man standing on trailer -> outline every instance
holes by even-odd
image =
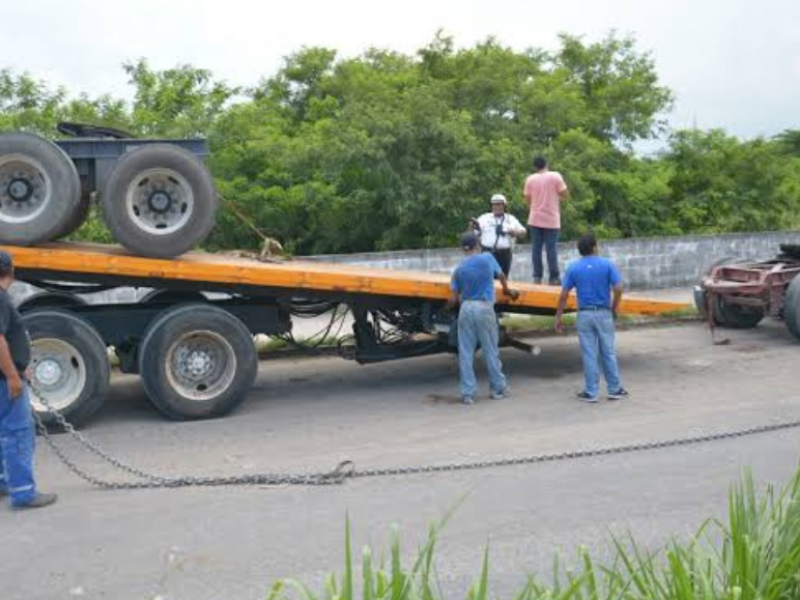
[[[45,507],[56,502],[58,496],[37,491],[33,475],[33,464],[35,441],[33,416],[26,384],[31,356],[30,338],[19,313],[13,305],[8,290],[13,282],[14,272],[12,256],[0,249],[0,497],[9,495],[13,508],[24,509]]]
[[[557,244],[561,225],[560,204],[568,196],[568,189],[561,174],[555,171],[549,171],[547,160],[540,156],[534,159],[534,173],[527,178],[524,188],[524,197],[530,208],[528,224],[530,229],[532,246],[533,276],[535,284],[541,284],[543,279],[542,249],[546,250],[550,285],[560,285],[560,273],[558,263]]]
[[[608,400],[619,400],[630,396],[621,383],[615,347],[615,323],[623,291],[621,276],[616,266],[608,259],[598,256],[598,242],[593,234],[585,234],[579,239],[578,248],[581,258],[568,268],[563,284],[556,315],[556,330],[563,333],[563,314],[570,291],[576,289],[578,305],[577,327],[584,366],[585,382],[584,390],[577,394],[578,399],[592,403],[598,402],[601,366],[606,381]]]
[[[499,355],[499,325],[494,308],[495,300],[495,278],[500,281],[504,294],[516,300],[520,293],[509,288],[507,279],[495,258],[490,254],[481,252],[479,236],[472,232],[462,234],[461,245],[465,257],[453,274],[451,284],[451,296],[447,304],[450,309],[460,302],[458,321],[458,350],[460,377],[460,387],[462,403],[469,405],[473,404],[477,390],[477,384],[474,369],[474,357],[479,345],[488,369],[491,395],[492,399],[503,399],[509,392]]]
[[[514,215],[507,213],[507,198],[502,194],[494,194],[491,199],[491,212],[486,213],[473,221],[480,236],[480,241],[483,252],[491,253],[497,261],[506,277],[510,276],[515,241],[526,234],[526,230]]]

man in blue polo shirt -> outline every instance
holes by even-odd
[[[563,314],[570,291],[576,289],[578,304],[577,329],[582,353],[585,377],[585,389],[577,395],[579,399],[591,403],[598,402],[601,367],[606,381],[608,400],[619,400],[630,396],[621,384],[615,348],[615,322],[623,291],[621,275],[613,262],[598,255],[598,244],[594,235],[586,234],[579,239],[578,247],[581,258],[570,266],[564,278],[556,316],[556,330],[563,333]]]
[[[493,254],[482,253],[479,236],[472,232],[462,234],[461,245],[465,257],[453,273],[451,284],[451,296],[448,302],[448,309],[460,303],[458,322],[458,347],[461,397],[464,404],[473,404],[477,388],[474,366],[474,356],[479,344],[489,373],[491,395],[492,399],[502,399],[508,394],[508,388],[499,355],[499,326],[495,309],[495,279],[500,281],[504,294],[516,300],[520,293],[509,288],[507,279]]]

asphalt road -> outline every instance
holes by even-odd
[[[582,543],[601,556],[608,550],[609,534],[630,532],[649,547],[691,532],[708,516],[723,516],[728,485],[747,467],[753,467],[759,483],[784,481],[798,464],[799,429],[684,448],[546,464],[457,473],[355,481],[327,488],[240,488],[110,492],[92,490],[65,471],[48,450],[40,449],[38,471],[41,487],[60,492],[61,502],[51,509],[20,514],[0,505],[0,596],[3,600],[80,598],[228,600],[265,598],[270,583],[286,575],[317,585],[325,573],[342,567],[345,514],[352,520],[356,549],[367,543],[384,548],[393,522],[400,526],[407,549],[416,548],[430,521],[441,516],[463,496],[463,503],[446,530],[437,562],[448,597],[463,597],[473,576],[478,574],[483,547],[490,545],[493,594],[505,597],[532,572],[548,574],[556,550],[570,557]],[[580,360],[575,338],[545,339],[538,358],[507,349],[502,355],[515,394],[502,402],[483,398],[471,408],[456,404],[456,366],[452,357],[444,356],[363,367],[334,358],[263,363],[257,388],[238,413],[214,422],[169,423],[150,408],[136,379],[124,378],[115,383],[113,396],[86,432],[110,451],[140,466],[168,475],[324,470],[347,458],[362,468],[435,463],[589,448],[602,445],[671,438],[800,417],[799,349],[780,324],[768,324],[755,331],[730,333],[732,345],[713,347],[701,325],[689,325],[625,332],[619,338],[622,372],[632,400],[588,406],[571,398],[580,387]],[[80,459],[88,468],[96,465],[90,458]]]

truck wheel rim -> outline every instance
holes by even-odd
[[[170,386],[182,396],[192,400],[203,401],[215,398],[228,389],[234,379],[237,366],[235,351],[229,342],[219,334],[209,331],[193,331],[178,338],[170,347],[167,353],[166,375]]]
[[[168,235],[174,233],[184,227],[191,217],[194,207],[194,195],[191,187],[184,177],[174,170],[162,168],[152,168],[139,173],[128,186],[125,198],[128,217],[138,228],[152,235]]]
[[[50,178],[46,171],[39,162],[28,156],[20,154],[11,154],[0,157],[0,222],[15,224],[23,224],[34,220],[45,211],[52,197],[52,186]]]
[[[33,384],[36,391],[31,400],[35,410],[40,413],[48,411],[36,398],[37,394],[43,396],[50,406],[55,409],[61,411],[72,405],[80,396],[85,387],[87,380],[87,376],[85,360],[74,346],[64,340],[48,338],[40,338],[32,342],[32,357],[31,368],[33,376]]]

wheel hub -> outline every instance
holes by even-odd
[[[53,358],[48,357],[40,361],[36,366],[34,372],[35,377],[38,383],[45,387],[53,387],[63,378],[63,370],[59,361]]]
[[[17,202],[25,202],[31,198],[34,192],[34,186],[27,179],[21,178],[15,178],[10,181],[7,189],[7,193],[11,199]]]
[[[0,221],[9,224],[15,224],[20,225],[32,221],[44,211],[51,198],[52,190],[50,179],[43,167],[33,159],[22,155],[13,154],[0,157]]]
[[[236,354],[230,343],[219,332],[201,330],[188,332],[174,342],[166,353],[167,365],[166,376],[170,386],[185,398],[198,401],[206,401],[217,397],[228,389],[235,377],[237,368]]]
[[[132,221],[143,230],[152,235],[168,235],[176,232],[187,223],[191,216],[194,203],[194,198],[191,187],[184,177],[174,170],[162,168],[144,170],[131,181],[126,192],[126,203],[127,211]]]
[[[205,350],[196,350],[189,353],[184,362],[184,369],[187,376],[194,380],[200,380],[209,374],[213,369],[213,361],[209,352]]]
[[[168,192],[158,190],[152,193],[148,199],[148,205],[151,211],[157,214],[163,214],[169,212],[173,203],[172,198]]]

